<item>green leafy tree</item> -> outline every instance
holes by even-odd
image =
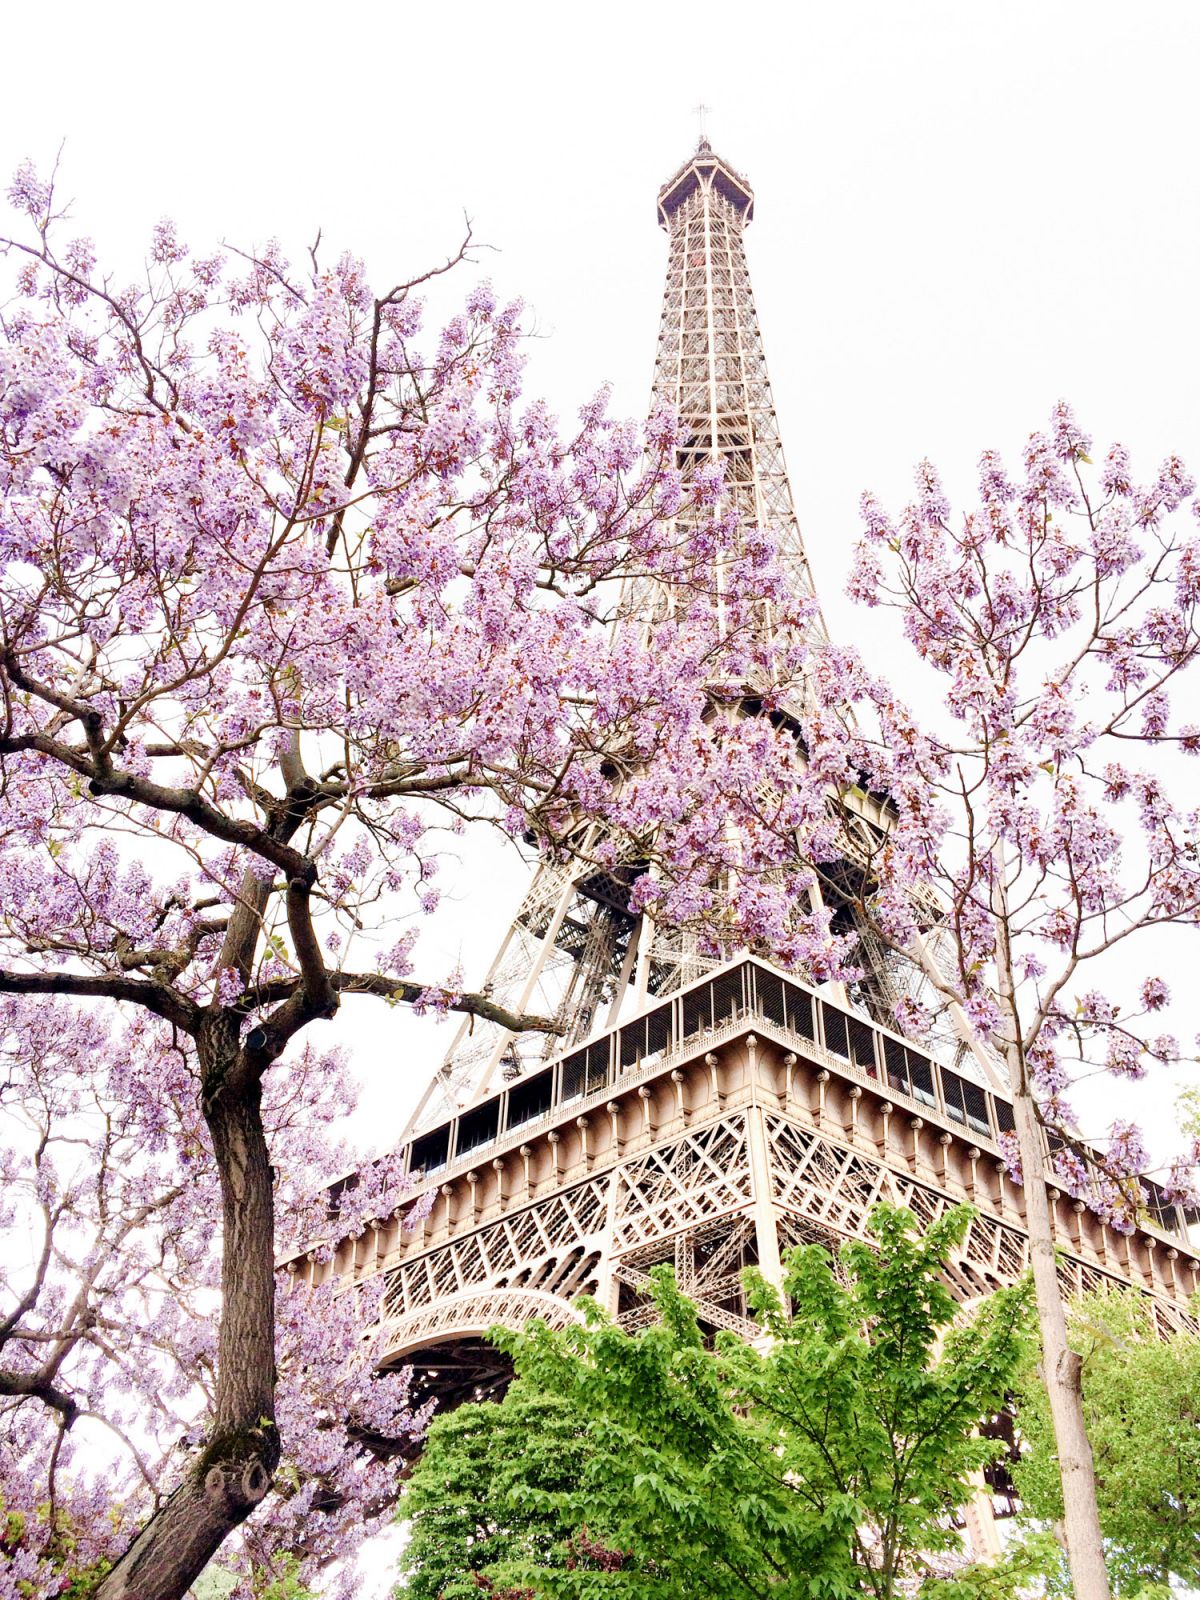
[[[652,1273],[658,1323],[630,1336],[588,1302],[583,1325],[492,1334],[513,1356],[520,1382],[501,1406],[472,1408],[459,1437],[452,1417],[436,1424],[403,1510],[415,1518],[407,1568],[420,1600],[484,1590],[521,1590],[582,1600],[622,1593],[660,1600],[829,1600],[868,1594],[887,1600],[926,1569],[925,1556],[959,1545],[951,1516],[972,1494],[971,1476],[997,1448],[976,1430],[1003,1405],[1029,1337],[1029,1292],[1025,1285],[1001,1292],[965,1320],[939,1277],[970,1213],[956,1208],[920,1237],[910,1213],[881,1206],[871,1219],[876,1245],[846,1243],[836,1258],[815,1244],[790,1253],[785,1278],[787,1301],[757,1273],[748,1274],[750,1299],[766,1337],[752,1345],[722,1333],[711,1347],[668,1268]],[[536,1398],[551,1406],[574,1446],[569,1457],[552,1438],[536,1438],[521,1414]]]
[[[459,1600],[480,1595],[477,1574],[514,1567],[563,1565],[569,1558],[568,1543],[578,1524],[558,1500],[575,1487],[595,1450],[573,1405],[520,1380],[512,1385],[503,1403],[467,1404],[434,1420],[402,1504],[403,1515],[412,1521],[404,1559],[406,1600]]]
[[[1145,1594],[1150,1586],[1175,1582],[1200,1587],[1200,1336],[1183,1333],[1165,1341],[1157,1334],[1145,1300],[1121,1293],[1088,1295],[1071,1309],[1073,1347],[1082,1352],[1085,1419],[1094,1454],[1099,1508],[1113,1590],[1124,1595]],[[1045,1392],[1031,1363],[1020,1379],[1019,1424],[1025,1451],[1013,1474],[1028,1518],[1055,1525],[1062,1516],[1061,1489]]]

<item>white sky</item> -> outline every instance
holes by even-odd
[[[964,492],[982,446],[1014,452],[1062,394],[1103,443],[1120,436],[1146,473],[1172,448],[1200,467],[1196,350],[1200,315],[1196,167],[1200,6],[1086,0],[733,4],[614,0],[594,6],[462,0],[449,4],[137,4],[111,3],[8,8],[1,37],[7,70],[0,120],[0,176],[27,154],[45,166],[65,138],[62,192],[75,195],[79,227],[132,271],[154,220],[170,213],[194,247],[279,237],[296,252],[316,234],[365,256],[379,281],[419,273],[456,245],[464,209],[495,253],[483,261],[502,292],[524,295],[544,336],[533,350],[527,384],[567,415],[605,379],[613,382],[618,413],[645,411],[666,252],[653,215],[656,189],[693,148],[702,100],[713,145],[752,181],[758,200],[747,248],[799,515],[833,633],[850,638],[862,624],[841,593],[860,489],[872,486],[895,506],[908,493],[914,461],[928,453]],[[388,1014],[336,1024],[356,1044],[371,1138],[386,1145],[450,1034]],[[518,862],[479,851],[426,959],[435,978],[460,954],[477,982],[526,878]],[[446,307],[466,293],[466,273],[439,292]]]

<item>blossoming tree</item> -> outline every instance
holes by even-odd
[[[1195,820],[1170,805],[1160,776],[1125,752],[1200,748],[1200,730],[1173,717],[1170,694],[1197,656],[1200,544],[1172,520],[1193,489],[1177,460],[1142,488],[1114,450],[1091,488],[1086,441],[1066,411],[1030,443],[1018,483],[985,456],[979,508],[955,525],[933,471],[896,523],[870,502],[855,592],[898,609],[915,652],[944,679],[951,722],[930,732],[852,652],[818,644],[781,580],[768,535],[724,515],[717,467],[697,470],[683,519],[673,423],[656,417],[644,439],[591,404],[568,439],[542,406],[520,410],[519,312],[478,289],[437,341],[423,348],[415,281],[376,292],[354,259],[293,267],[274,246],[254,257],[196,258],[161,224],[144,280],[129,288],[99,269],[87,240],[64,242],[52,188],[25,169],[11,191],[27,230],[5,246],[19,274],[0,342],[0,875],[0,990],[19,1133],[10,1162],[40,1243],[0,1310],[0,1403],[19,1446],[1,1491],[32,1561],[39,1517],[59,1542],[97,1525],[97,1504],[66,1471],[71,1435],[89,1411],[124,1433],[145,1490],[115,1533],[100,1599],[177,1597],[252,1510],[255,1534],[302,1561],[326,1559],[353,1537],[352,1514],[314,1534],[306,1509],[350,1503],[356,1441],[417,1427],[396,1384],[368,1391],[342,1336],[306,1345],[303,1301],[276,1317],[275,1252],[295,1237],[276,1218],[325,1161],[299,1130],[338,1102],[337,1068],[303,1037],[350,996],[442,1006],[523,1029],[554,1026],[414,971],[416,913],[433,911],[443,831],[490,823],[564,851],[600,837],[601,862],[638,861],[638,904],[728,950],[749,944],[816,978],[853,983],[864,937],[921,971],[927,996],[900,1001],[900,1022],[924,1031],[940,1009],[1011,1084],[1071,1555],[1080,1600],[1106,1593],[1074,1361],[1058,1299],[1039,1122],[1056,1132],[1055,1179],[1122,1224],[1139,1202],[1140,1135],[1118,1124],[1102,1166],[1078,1143],[1068,1100],[1072,1058],[1130,1077],[1179,1050],[1146,1023],[1169,999],[1153,971],[1138,977],[1139,1001],[1101,996],[1112,952],[1159,925],[1196,920]],[[404,1203],[385,1164],[348,1204],[341,1226]],[[864,786],[885,802],[887,827],[847,827]],[[154,1411],[149,1449],[127,1414],[134,1380]],[[86,1125],[92,1165],[61,1159]],[[220,1291],[217,1331],[200,1330],[211,1286]],[[177,1415],[192,1447],[169,1453]]]
[[[411,973],[417,915],[435,908],[439,845],[446,830],[487,822],[568,850],[599,820],[607,851],[652,863],[660,911],[698,925],[713,917],[711,841],[763,829],[742,781],[757,729],[715,728],[708,684],[743,682],[766,667],[756,619],[764,596],[789,613],[769,546],[715,513],[720,472],[699,471],[685,539],[671,421],[657,418],[644,439],[591,403],[568,439],[541,405],[519,410],[519,312],[478,289],[440,337],[423,347],[415,281],[375,292],[354,259],[293,267],[274,246],[255,257],[192,257],[167,223],[157,228],[145,278],[128,288],[100,268],[87,240],[65,241],[52,187],[24,168],[11,191],[26,228],[4,246],[19,275],[0,347],[0,875],[0,982],[14,1119],[19,1221],[35,1220],[33,1261],[4,1301],[0,1401],[19,1444],[1,1492],[26,1563],[61,1559],[64,1542],[113,1559],[98,1596],[177,1597],[255,1508],[255,1540],[286,1522],[271,1548],[321,1560],[345,1547],[338,1522],[305,1528],[306,1507],[375,1501],[383,1479],[350,1490],[356,1441],[413,1429],[397,1379],[370,1390],[347,1348],[353,1309],[277,1313],[275,1260],[304,1220],[280,1232],[278,1200],[296,1196],[321,1162],[302,1128],[338,1101],[337,1070],[300,1037],[350,996],[431,1004],[525,1028],[554,1026]],[[86,1414],[120,1432],[143,1489],[109,1522],[70,1443]],[[786,900],[773,890],[770,929],[752,895],[722,919],[721,937],[741,942],[787,930]],[[614,628],[626,583],[675,583],[675,604]],[[402,1204],[385,1166],[351,1204],[366,1218]],[[90,1159],[63,1160],[83,1128]]]
[[[1115,1120],[1097,1151],[1082,1141],[1071,1086],[1092,1073],[1133,1080],[1188,1053],[1157,1019],[1171,997],[1151,964],[1162,954],[1155,930],[1195,927],[1200,917],[1199,812],[1173,803],[1167,791],[1172,758],[1200,751],[1200,727],[1188,719],[1186,694],[1200,649],[1200,537],[1178,513],[1194,495],[1193,481],[1175,456],[1146,484],[1137,483],[1124,449],[1112,448],[1097,470],[1089,460],[1090,443],[1065,405],[1057,407],[1049,430],[1029,438],[1021,475],[1011,479],[995,452],[981,457],[978,506],[955,519],[934,469],[922,463],[916,499],[893,519],[869,496],[851,589],[859,601],[896,610],[910,649],[930,670],[944,714],[920,721],[896,690],[896,672],[871,671],[853,652],[829,650],[811,676],[817,706],[808,721],[808,760],[796,782],[794,819],[818,878],[839,853],[825,800],[864,785],[889,798],[890,826],[860,845],[859,911],[864,928],[920,971],[925,992],[899,1001],[900,1021],[919,1034],[948,1016],[986,1068],[1000,1064],[1013,1091],[1016,1131],[1007,1155],[1025,1200],[1074,1591],[1083,1600],[1108,1595],[1089,1445],[1080,1401],[1079,1358],[1069,1342],[1057,1276],[1048,1185],[1067,1190],[1120,1229],[1129,1227],[1148,1201],[1146,1142],[1133,1122]],[[1171,1167],[1166,1196],[1194,1203],[1194,1149]]]
[[[0,1004],[5,1070],[0,1113],[5,1129],[5,1223],[13,1235],[35,1218],[34,1249],[20,1268],[11,1244],[8,1285],[15,1297],[0,1323],[0,1384],[4,1398],[0,1596],[86,1592],[129,1541],[143,1515],[167,1498],[188,1444],[202,1444],[213,1407],[220,1258],[213,1246],[213,1223],[221,1208],[220,1186],[187,1052],[153,1017],[133,1015],[126,1024],[65,1001],[6,996]],[[277,1421],[282,1459],[273,1490],[221,1562],[241,1597],[284,1575],[303,1579],[354,1548],[389,1516],[404,1465],[404,1446],[422,1430],[426,1413],[410,1410],[407,1372],[374,1377],[376,1352],[362,1330],[373,1321],[372,1298],[296,1289],[282,1297],[277,1322]],[[327,1201],[314,1199],[340,1152],[330,1130],[351,1102],[341,1063],[305,1048],[264,1078],[263,1121],[281,1199],[279,1243],[317,1238],[328,1232]],[[391,1161],[372,1165],[341,1203],[340,1225],[351,1229],[395,1204],[402,1189]]]

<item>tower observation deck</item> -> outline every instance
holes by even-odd
[[[577,1317],[571,1300],[588,1290],[631,1328],[649,1315],[640,1291],[653,1264],[671,1262],[707,1325],[751,1333],[739,1275],[751,1262],[778,1280],[781,1251],[795,1242],[864,1236],[870,1209],[882,1199],[908,1206],[926,1224],[955,1202],[971,1201],[977,1214],[948,1271],[956,1293],[971,1302],[1023,1272],[1028,1259],[1023,1190],[1006,1175],[999,1142],[1013,1120],[1003,1084],[943,1040],[903,1038],[891,1023],[891,972],[864,941],[865,982],[855,991],[809,984],[745,954],[704,958],[688,940],[628,911],[628,883],[587,868],[541,862],[487,979],[493,996],[512,1011],[556,1016],[562,1035],[518,1037],[479,1024],[457,1036],[401,1142],[417,1192],[432,1196],[426,1220],[409,1233],[397,1213],[338,1246],[331,1260],[293,1260],[292,1273],[352,1281],[383,1273],[386,1361],[414,1364],[422,1384],[445,1404],[503,1388],[506,1364],[484,1339],[487,1328],[539,1316],[559,1325]],[[812,594],[812,580],[792,501],[744,252],[744,231],[755,210],[750,184],[704,142],[659,192],[656,211],[670,241],[653,392],[683,419],[680,465],[685,476],[718,457],[744,521],[773,528],[798,591]],[[1050,1192],[1068,1289],[1118,1282],[1145,1291],[1163,1327],[1185,1326],[1200,1268],[1190,1237],[1198,1221],[1150,1187],[1150,1209],[1134,1233],[1122,1236],[1066,1197]]]

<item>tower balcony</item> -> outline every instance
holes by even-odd
[[[891,1169],[902,1193],[968,1201],[1011,1235],[1008,1261],[999,1265],[997,1282],[1014,1276],[1025,1266],[1023,1191],[1005,1173],[1001,1140],[1014,1126],[1006,1096],[946,1065],[918,1045],[841,1006],[833,998],[758,959],[742,956],[616,1027],[604,1030],[534,1073],[476,1101],[405,1147],[406,1166],[415,1192],[436,1191],[434,1209],[416,1232],[406,1234],[398,1214],[339,1247],[332,1262],[294,1260],[292,1270],[351,1281],[454,1249],[456,1241],[589,1185],[688,1133],[759,1107],[781,1124],[776,1204],[804,1162],[786,1141],[817,1137],[841,1158]],[[1083,1285],[1133,1283],[1180,1314],[1200,1281],[1194,1234],[1200,1215],[1169,1203],[1157,1184],[1143,1180],[1149,1201],[1132,1234],[1119,1234],[1061,1192],[1051,1190],[1059,1241]],[[819,1208],[834,1204],[846,1181],[831,1169],[815,1184]],[[800,1236],[816,1236],[800,1216]],[[830,1238],[847,1231],[834,1223]]]

